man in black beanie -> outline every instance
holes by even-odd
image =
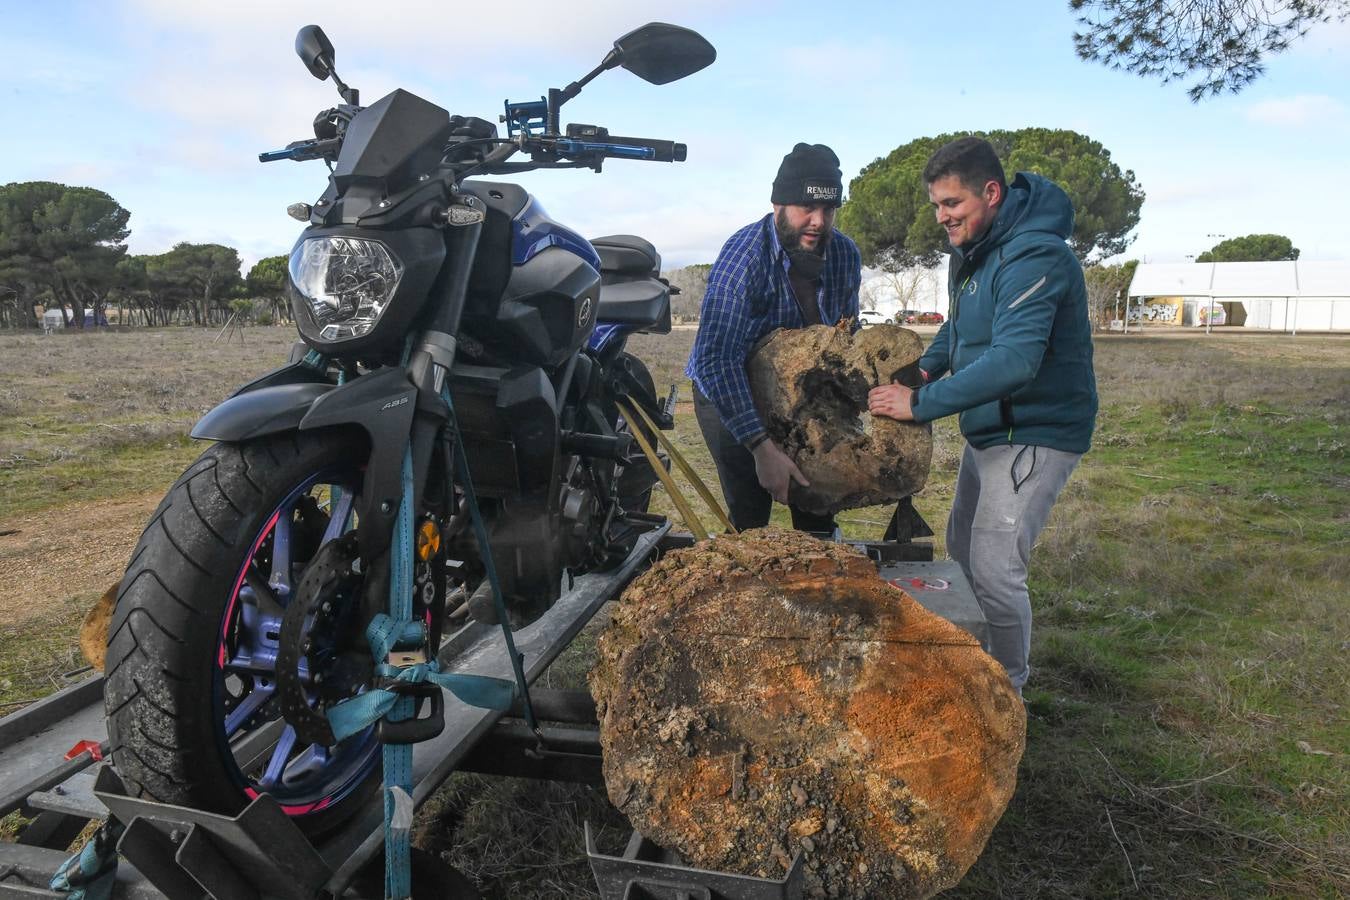
[[[746,366],[751,349],[772,330],[834,323],[857,316],[862,261],[855,243],[832,227],[842,196],[842,175],[837,155],[826,145],[799,143],[784,157],[771,190],[772,213],[736,232],[725,244],[710,272],[696,339],[686,371],[694,384],[696,417],[716,466],[733,524],[740,530],[768,524],[772,501],[788,504],[791,483],[808,484],[798,467],[769,437],[753,402]],[[789,504],[795,529],[834,533],[834,518],[810,514]]]

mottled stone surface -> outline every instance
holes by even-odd
[[[780,879],[796,853],[805,853],[809,896],[922,898],[955,884],[975,861],[1013,792],[1025,738],[1025,713],[1004,672],[966,632],[925,610],[904,592],[880,580],[872,563],[851,548],[787,531],[760,529],[714,539],[668,555],[629,586],[599,644],[598,660],[589,680],[600,714],[605,778],[610,799],[642,833],[682,854],[693,866]]]
[[[924,349],[918,335],[899,326],[877,325],[850,335],[847,328],[826,326],[779,330],[768,337],[752,354],[748,366],[754,399],[771,437],[797,463],[811,487],[792,486],[791,501],[799,507],[821,514],[893,501],[921,490],[931,464],[932,440],[930,427],[870,415],[867,411],[868,390],[897,378],[903,383],[918,384],[917,363]]]

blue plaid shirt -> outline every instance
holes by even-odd
[[[751,348],[762,338],[777,328],[801,328],[805,324],[788,278],[789,256],[780,243],[771,213],[729,237],[711,269],[695,342],[685,373],[698,389],[716,405],[724,425],[736,440],[743,443],[765,430],[752,398],[746,366]],[[823,324],[831,324],[858,315],[861,260],[855,243],[835,229],[827,248],[817,299]]]

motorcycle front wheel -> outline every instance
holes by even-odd
[[[303,742],[282,717],[277,688],[277,662],[283,619],[307,563],[325,546],[354,530],[366,448],[364,436],[349,431],[325,430],[214,445],[184,472],[165,497],[141,536],[123,579],[109,632],[105,703],[114,766],[132,793],[163,802],[234,815],[260,793],[269,793],[306,833],[320,834],[338,825],[377,788],[381,746],[371,728],[330,746]],[[364,676],[342,652],[337,636],[359,614],[356,590],[333,598],[338,609],[306,619],[306,662],[299,674],[308,701],[316,708],[363,689]]]

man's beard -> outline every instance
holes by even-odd
[[[791,227],[787,219],[785,209],[780,209],[775,216],[775,226],[780,243],[784,249],[790,252],[802,250],[801,241],[802,231]],[[815,248],[808,248],[803,252],[810,252],[823,256],[826,248],[832,237],[833,229],[827,229],[819,234]]]

